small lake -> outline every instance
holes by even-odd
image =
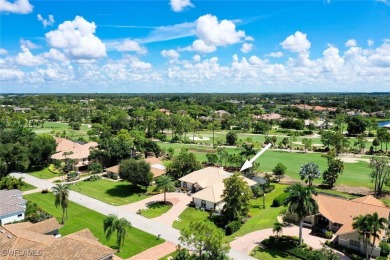
[[[380,126],[380,127],[385,125],[390,124],[390,121],[381,121],[383,122],[378,122],[378,126]]]

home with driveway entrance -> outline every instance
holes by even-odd
[[[190,173],[186,175],[179,179],[181,183],[181,189],[192,193],[193,202],[196,207],[202,208],[208,210],[212,210],[218,212],[222,209],[224,204],[222,196],[225,189],[223,181],[234,174],[224,171],[222,167],[206,167],[206,168]],[[257,184],[256,182],[245,177],[242,177],[245,182],[251,187]]]
[[[370,195],[349,200],[337,197],[320,194],[313,196],[318,205],[318,212],[317,214],[306,217],[304,221],[304,226],[311,228],[326,228],[334,233],[333,242],[344,247],[365,253],[363,243],[356,230],[354,230],[352,225],[356,216],[363,215],[372,214],[376,212],[380,218],[390,219],[390,208],[386,207],[381,201]],[[375,240],[375,245],[372,245],[372,241],[368,248],[369,252],[374,247],[372,256],[376,257],[380,255],[380,250],[379,243],[385,235],[385,230],[382,230],[380,234],[380,238]],[[296,216],[290,215],[289,217],[294,219],[296,222]]]

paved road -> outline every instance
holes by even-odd
[[[160,234],[163,239],[175,244],[179,244],[180,231],[169,226],[155,221],[154,220],[145,218],[135,213],[129,211],[124,208],[113,206],[98,200],[92,198],[74,191],[70,191],[69,200],[95,211],[105,215],[114,214],[125,218],[131,222],[133,226],[146,232],[157,235]],[[28,174],[18,173],[12,173],[11,175],[18,178],[23,177],[25,182],[35,186],[40,189],[50,189],[56,185],[46,180],[37,178]],[[240,260],[255,259],[251,257],[235,250],[231,249],[228,255],[234,259]]]

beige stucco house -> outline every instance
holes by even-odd
[[[99,145],[95,142],[91,142],[81,145],[74,145],[74,147],[70,149],[66,149],[66,150],[61,149],[61,151],[54,154],[51,157],[52,160],[60,160],[64,162],[66,162],[70,159],[74,160],[73,169],[73,170],[78,171],[88,170],[87,169],[89,164],[91,163],[88,158],[90,154],[90,149],[98,146]],[[57,148],[59,144],[57,141]],[[59,149],[58,147],[57,150]]]
[[[319,194],[317,196],[313,196],[317,203],[319,208],[319,213],[305,218],[304,224],[308,226],[319,226],[324,227],[331,231],[335,234],[334,241],[335,242],[342,246],[359,251],[364,254],[364,246],[357,232],[353,229],[352,224],[356,216],[363,215],[372,214],[375,212],[381,217],[388,219],[390,215],[390,208],[386,207],[382,202],[370,195],[350,200]],[[376,257],[380,255],[379,243],[385,234],[383,230],[380,239],[376,239],[372,256]],[[367,249],[371,251],[371,246]]]
[[[208,167],[203,169],[193,172],[179,179],[181,183],[181,188],[188,191],[192,192],[193,203],[194,203],[196,207],[203,208],[207,210],[213,210],[218,212],[222,209],[224,204],[222,196],[225,188],[223,180],[233,175],[234,174],[224,171],[222,167]],[[244,181],[250,186],[256,185],[256,182],[244,177],[243,176]]]

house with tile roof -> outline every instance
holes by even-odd
[[[0,249],[7,249],[2,252],[2,259],[8,260],[19,259],[58,259],[75,259],[102,260],[112,259],[115,252],[114,250],[101,244],[87,228],[63,237],[53,236],[60,227],[56,219],[52,218],[35,224],[27,222],[6,225],[0,227]]]
[[[82,171],[87,169],[89,164],[91,163],[88,158],[89,157],[91,148],[95,148],[99,145],[95,142],[90,142],[79,146],[77,146],[69,150],[65,151],[58,152],[52,155],[51,158],[53,160],[60,160],[66,163],[69,159],[75,160],[74,161],[73,170],[78,171]]]
[[[353,229],[352,225],[356,216],[363,215],[372,214],[376,212],[380,218],[384,218],[389,219],[390,215],[390,208],[386,207],[381,201],[370,195],[350,200],[347,200],[342,198],[318,194],[317,196],[313,196],[318,205],[319,211],[317,214],[306,217],[304,221],[306,225],[324,227],[332,232],[336,235],[333,241],[344,247],[356,250],[364,254],[364,246],[357,232]],[[380,255],[379,243],[386,232],[383,229],[380,239],[377,239],[374,246],[373,255],[375,257]],[[370,246],[368,250],[372,250]]]
[[[198,207],[203,208],[207,210],[212,210],[218,212],[222,209],[224,204],[222,195],[225,188],[223,180],[233,175],[234,174],[224,171],[222,167],[206,167],[206,168],[193,172],[179,179],[181,183],[181,188],[188,191],[192,192],[193,203]],[[256,182],[247,178],[243,177],[244,181],[250,186],[253,186],[257,184]]]
[[[67,152],[72,150],[77,147],[81,146],[81,144],[74,142],[70,140],[63,138],[57,137],[55,138],[56,144],[56,153],[61,152]]]
[[[21,190],[14,189],[12,190],[0,190],[0,226],[5,224],[23,220],[25,212],[26,206],[27,201],[23,199]]]
[[[153,175],[153,178],[156,178],[166,173],[166,169],[162,162],[159,158],[153,157],[149,157],[145,159],[144,159],[150,166],[150,171]],[[106,168],[106,172],[109,177],[112,178],[116,179],[119,178],[119,165],[116,165],[108,168]]]

